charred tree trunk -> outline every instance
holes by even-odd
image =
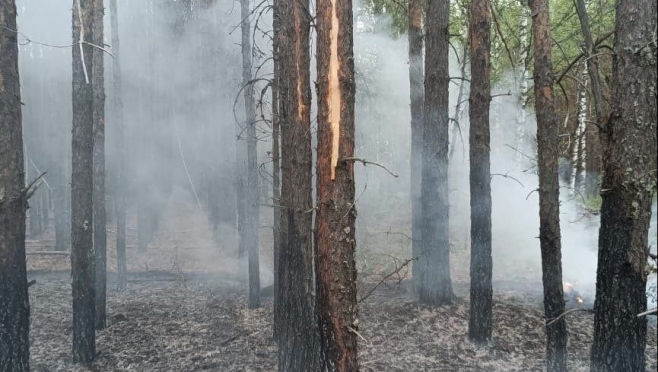
[[[72,140],[72,169],[71,190],[72,212],[72,246],[71,259],[73,306],[73,362],[91,362],[95,357],[95,323],[96,319],[95,296],[95,263],[93,245],[93,176],[94,136],[93,120],[94,106],[94,91],[92,83],[92,64],[93,48],[89,44],[94,43],[93,34],[93,0],[73,0],[73,41],[75,45],[72,49],[72,101],[73,107]]]
[[[18,63],[18,47],[16,19],[17,14],[14,0],[0,0],[0,16],[4,27],[0,29],[0,330],[0,371],[29,372],[29,302],[26,271],[25,236],[27,197],[25,189],[20,85]]]
[[[566,309],[563,294],[561,258],[561,239],[559,215],[558,142],[558,127],[553,94],[553,71],[551,59],[551,44],[548,0],[531,0],[531,9],[533,16],[532,29],[534,53],[534,87],[537,123],[539,190],[540,243],[542,266],[542,278],[544,293],[544,306],[546,319],[555,319]],[[546,328],[547,338],[546,352],[547,372],[566,371],[567,342],[566,321],[562,318]]]
[[[94,99],[93,106],[94,147],[93,164],[94,171],[93,180],[94,226],[93,230],[95,258],[96,280],[96,329],[101,330],[105,328],[106,320],[106,269],[107,253],[105,191],[105,104],[103,51],[94,47],[92,59],[92,81]],[[94,13],[93,28],[93,35],[94,45],[104,46],[103,27],[104,9],[102,0],[93,0]]]
[[[307,13],[308,1],[286,0],[279,2],[279,11],[290,16],[292,20],[280,24],[279,80],[281,137],[282,142],[281,151],[281,202],[282,210],[278,278],[279,300],[277,304],[279,308],[279,371],[319,371],[319,338],[313,293],[312,210],[312,163],[310,109],[311,100],[310,81],[310,62],[309,43],[310,19]]]
[[[126,190],[124,176],[125,172],[124,147],[125,138],[123,110],[123,102],[122,79],[120,60],[120,43],[118,25],[118,17],[117,0],[110,0],[111,34],[112,51],[114,55],[112,68],[113,76],[113,101],[114,117],[117,136],[117,144],[118,164],[116,176],[116,191],[115,205],[117,229],[117,289],[121,290],[125,289],[127,281],[126,250]]]
[[[243,234],[242,238],[248,255],[249,285],[249,301],[248,306],[252,309],[260,307],[261,303],[260,296],[259,251],[258,223],[259,219],[258,170],[257,157],[256,118],[253,83],[252,78],[252,53],[251,42],[250,9],[249,0],[241,0],[241,13],[242,21],[241,25],[242,37],[242,59],[245,109],[247,173],[245,178],[244,201],[244,210],[245,214]]]
[[[449,237],[449,185],[448,181],[449,121],[448,113],[449,109],[448,91],[449,77],[448,65],[449,43],[449,0],[429,0],[427,6],[425,80],[425,90],[422,168],[421,202],[422,206],[422,249],[420,260],[424,262],[421,275],[420,302],[432,305],[448,304],[452,302],[453,294],[450,276]]]
[[[591,357],[591,371],[644,371],[647,324],[646,316],[638,318],[637,314],[646,311],[647,258],[648,254],[648,232],[651,215],[652,196],[656,189],[656,123],[657,119],[656,100],[657,79],[656,64],[657,53],[655,40],[657,9],[657,1],[649,0],[634,1],[622,0],[617,3],[613,74],[613,98],[613,112],[606,131],[608,145],[605,158],[605,168],[602,189],[601,225],[599,235],[599,247],[596,290],[594,340]]]
[[[587,70],[590,80],[594,104],[596,119],[596,123],[588,123],[586,136],[588,156],[586,166],[585,192],[588,198],[598,194],[599,187],[598,180],[601,168],[601,145],[599,133],[599,126],[603,125],[604,117],[604,113],[601,83],[599,73],[598,60],[594,46],[590,28],[588,16],[584,0],[575,0],[576,9],[578,14],[585,45],[585,53]]]
[[[470,30],[471,62],[471,71],[476,72],[472,74],[469,107],[470,128],[469,132],[470,192],[471,225],[470,298],[469,339],[478,344],[487,344],[491,339],[493,318],[492,283],[492,229],[491,214],[492,210],[490,160],[490,135],[489,114],[491,97],[490,76],[490,41],[491,13],[488,0],[471,0]]]
[[[354,164],[348,159],[353,158],[355,130],[354,114],[355,94],[353,46],[353,21],[352,2],[348,0],[317,0],[317,53],[318,123],[316,245],[317,302],[321,349],[321,371],[358,372],[357,351],[357,298],[355,252],[355,222],[356,218],[355,201]]]
[[[411,171],[410,179],[412,222],[412,258],[419,257],[421,252],[421,225],[422,221],[421,208],[421,177],[423,134],[423,107],[424,101],[423,78],[423,2],[419,0],[408,0],[409,32],[409,68],[411,115]],[[420,281],[422,260],[414,262],[412,269],[412,276],[416,290],[420,288]]]

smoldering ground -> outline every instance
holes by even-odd
[[[208,211],[196,201],[204,196],[204,176],[215,171],[219,188],[227,192],[218,198],[222,211],[231,211],[237,136],[241,131],[234,118],[234,100],[241,87],[239,37],[232,29],[241,19],[227,0],[201,12],[196,22],[187,24],[169,11],[146,7],[142,2],[120,2],[120,19],[129,182],[135,196],[138,186],[156,178],[158,186],[148,191],[162,210],[157,229],[146,250],[138,250],[134,204],[129,212],[128,267],[131,274],[128,292],[114,292],[115,230],[109,227],[109,327],[99,333],[99,358],[92,368],[105,371],[246,370],[274,370],[277,348],[271,340],[271,303],[258,310],[245,310],[244,262],[238,258],[235,222],[227,212],[215,228],[208,220]],[[361,304],[360,358],[364,370],[380,371],[467,370],[543,370],[544,342],[538,226],[537,180],[532,168],[534,123],[532,111],[526,113],[527,144],[520,149],[508,139],[514,138],[519,107],[514,84],[501,81],[493,93],[513,92],[494,98],[491,115],[492,154],[493,238],[495,319],[493,344],[489,350],[475,348],[467,342],[469,213],[468,172],[468,118],[462,115],[451,166],[451,201],[452,275],[457,299],[454,305],[434,310],[419,306],[404,284],[406,270],[388,280]],[[391,38],[388,20],[356,13],[359,25],[355,37],[357,80],[357,156],[384,165],[399,178],[373,165],[357,166],[358,254],[362,294],[410,257],[409,160],[410,147],[408,63],[406,37]],[[20,50],[27,149],[34,161],[53,176],[59,171],[68,183],[70,134],[70,49],[51,47],[70,44],[70,7],[46,0],[22,0],[19,24],[22,33],[47,45],[27,43]],[[38,281],[30,290],[32,309],[32,363],[35,371],[86,370],[70,363],[70,286],[67,257],[29,255],[30,278]],[[560,190],[564,280],[575,284],[583,295],[593,299],[597,256],[598,216],[580,207],[578,196],[565,187]],[[591,315],[579,312],[568,317],[570,336],[569,365],[572,370],[587,370],[593,323]],[[264,286],[271,283],[271,210],[264,206],[261,212],[261,279]],[[111,105],[108,99],[108,178],[116,165]],[[29,241],[29,252],[52,249],[52,231]],[[656,332],[649,332],[647,368],[656,369]],[[265,164],[262,179],[267,180],[269,142],[264,136],[259,143],[260,163]],[[459,81],[450,84],[451,116],[457,103]],[[450,75],[459,75],[458,61],[453,54]],[[109,55],[106,59],[107,81],[111,81]],[[257,35],[260,47],[267,48],[267,39]],[[651,236],[656,236],[654,212]],[[108,83],[108,97],[115,93]]]

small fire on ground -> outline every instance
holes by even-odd
[[[564,298],[567,303],[575,304],[575,305],[579,306],[584,303],[584,299],[576,289],[572,283],[567,282],[563,282],[563,286]]]

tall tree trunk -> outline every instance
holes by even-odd
[[[95,299],[95,263],[93,245],[93,176],[94,130],[93,126],[94,92],[92,82],[92,65],[93,47],[85,43],[93,43],[93,0],[74,0],[72,16],[73,24],[73,41],[75,45],[72,49],[72,102],[73,106],[71,199],[72,203],[72,251],[71,255],[73,310],[73,362],[91,362],[95,357],[95,322],[96,318]]]
[[[16,19],[17,14],[14,0],[0,0],[0,15],[4,28],[0,28],[0,330],[0,371],[29,372],[29,302],[26,269],[25,246],[25,237],[27,198],[25,190],[23,142],[20,85],[18,63],[18,45]]]
[[[252,78],[252,52],[251,43],[250,8],[249,0],[241,0],[241,15],[243,79],[244,89],[245,110],[247,170],[245,180],[244,200],[245,216],[245,227],[242,231],[245,248],[248,254],[249,280],[249,301],[248,305],[251,309],[260,307],[261,303],[260,296],[259,251],[258,223],[259,219],[258,170],[257,157],[256,118],[253,83]]]
[[[587,93],[586,84],[584,83],[578,85],[577,123],[576,137],[577,145],[575,153],[576,158],[574,162],[575,166],[574,183],[573,187],[575,192],[580,192],[583,184],[583,174],[585,166],[585,150],[586,152],[585,143],[585,138],[587,125],[586,120],[587,116]],[[586,65],[583,69],[586,70]]]
[[[273,37],[272,52],[273,60],[272,99],[272,131],[273,195],[273,267],[274,274],[273,285],[273,338],[278,341],[280,325],[282,316],[279,305],[280,301],[280,286],[279,281],[280,263],[281,217],[282,213],[281,198],[281,175],[280,142],[281,136],[280,95],[279,91],[281,66],[280,53],[281,29],[280,16],[281,12],[280,7],[281,0],[273,0]]]
[[[357,351],[357,298],[355,252],[355,222],[356,218],[354,172],[353,158],[355,130],[354,112],[355,96],[353,41],[353,21],[352,2],[348,0],[317,0],[317,37],[318,136],[317,169],[316,265],[317,285],[317,301],[321,348],[321,371],[358,372]]]
[[[123,102],[122,79],[120,60],[120,41],[119,37],[117,0],[110,0],[110,8],[112,39],[112,51],[114,55],[112,68],[113,76],[113,109],[117,138],[116,147],[117,145],[118,163],[116,177],[116,191],[115,205],[117,229],[117,289],[121,290],[125,289],[127,281],[126,250],[126,201],[125,172],[124,148],[125,136],[123,110]]]
[[[516,134],[516,143],[515,162],[521,167],[523,167],[522,163],[526,140],[526,124],[527,118],[526,107],[528,99],[529,88],[528,83],[528,54],[529,50],[528,39],[528,24],[530,17],[528,6],[528,0],[520,0],[521,8],[521,17],[519,27],[519,54],[517,80],[519,90],[518,101],[519,107],[517,112],[516,123],[517,127]]]
[[[544,293],[544,307],[546,319],[554,319],[564,312],[565,306],[563,294],[561,256],[561,238],[559,217],[558,140],[558,128],[553,91],[553,69],[551,59],[551,44],[548,0],[531,0],[531,11],[533,15],[532,29],[534,53],[534,86],[537,126],[539,189],[540,244],[542,265],[542,278]],[[547,372],[566,371],[566,355],[567,337],[565,320],[563,318],[546,327],[547,339],[546,352]]]
[[[460,79],[461,77],[455,108],[455,113],[453,118],[455,121],[452,128],[450,144],[449,160],[453,170],[456,167],[454,155],[456,150],[457,144],[461,136],[462,126],[463,122],[459,122],[462,115],[464,105],[463,105],[466,82],[466,67],[469,57],[469,44],[463,45],[462,59],[460,65]],[[462,154],[462,159],[464,158],[465,154]],[[456,206],[460,204],[455,201]]]
[[[422,250],[420,259],[424,261],[421,276],[420,301],[432,305],[439,305],[452,303],[453,294],[450,276],[449,239],[449,185],[448,181],[449,121],[448,113],[449,109],[448,91],[449,79],[448,63],[449,47],[449,0],[429,0],[427,6],[425,80],[425,92],[422,167],[421,204],[422,212]]]
[[[309,1],[287,0],[279,2],[279,11],[290,16],[292,20],[280,24],[280,74],[279,78],[281,138],[282,142],[281,151],[281,203],[282,209],[279,265],[278,270],[280,298],[278,304],[280,317],[279,332],[279,371],[319,371],[319,338],[313,293],[312,214],[312,165],[310,107],[311,102],[310,79],[310,62],[309,43],[310,21],[307,11]]]
[[[410,179],[412,222],[412,258],[419,257],[421,252],[421,225],[422,221],[421,206],[421,176],[423,133],[423,105],[424,101],[423,78],[423,2],[419,0],[408,0],[409,32],[409,68],[411,115],[411,160]],[[421,266],[424,260],[419,260],[413,263],[412,274],[416,290],[420,289]]]
[[[492,240],[491,214],[492,210],[490,160],[490,135],[489,114],[491,97],[490,76],[490,39],[491,13],[488,0],[472,0],[471,5],[470,30],[471,62],[471,71],[476,72],[472,74],[469,107],[470,127],[469,131],[470,193],[471,226],[470,297],[469,340],[479,344],[485,344],[491,340],[493,315],[492,310]]]
[[[101,330],[105,328],[106,320],[106,267],[107,255],[105,189],[105,104],[103,51],[94,47],[92,59],[92,81],[94,99],[93,106],[94,147],[93,164],[94,171],[93,180],[94,194],[93,198],[94,208],[94,243],[96,278],[96,329]],[[93,35],[94,45],[104,46],[103,30],[104,26],[103,22],[104,14],[103,0],[93,0],[94,13],[93,28]]]
[[[590,80],[594,104],[596,119],[596,123],[588,123],[586,136],[588,156],[586,167],[585,193],[589,198],[598,194],[599,187],[598,182],[601,167],[601,146],[599,132],[599,126],[603,125],[604,117],[604,113],[601,83],[599,74],[598,59],[595,51],[589,23],[588,16],[584,0],[574,0],[579,18],[585,46],[586,67]]]
[[[596,290],[594,340],[591,356],[591,371],[644,371],[647,324],[646,317],[637,318],[637,314],[646,310],[647,259],[648,251],[648,231],[650,223],[652,197],[656,189],[656,159],[657,155],[656,124],[657,118],[656,99],[657,79],[656,64],[657,52],[656,48],[657,4],[655,0],[620,0],[617,4],[613,73],[613,98],[613,112],[607,128],[605,167],[602,189],[601,225],[599,235],[599,247]]]

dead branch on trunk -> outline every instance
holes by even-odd
[[[351,157],[341,158],[341,162],[345,162],[350,161],[360,162],[365,166],[369,164],[371,164],[379,167],[383,169],[389,173],[391,175],[396,178],[400,177],[399,176],[391,171],[383,165],[363,159],[359,158]]]

